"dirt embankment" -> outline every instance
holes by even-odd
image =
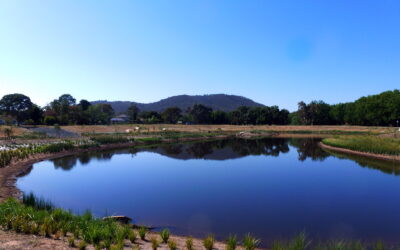
[[[355,155],[372,158],[381,160],[392,161],[400,162],[400,155],[389,155],[377,154],[366,152],[357,151],[349,149],[342,148],[330,146],[325,144],[322,142],[319,143],[319,144],[322,148],[333,151],[342,153]]]

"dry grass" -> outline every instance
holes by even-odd
[[[19,136],[25,133],[29,133],[29,130],[24,128],[18,127],[13,126],[13,128],[12,126],[13,136]],[[4,130],[6,128],[10,128],[10,126],[8,126],[0,125],[0,138],[4,138],[5,137]]]
[[[333,131],[359,132],[382,133],[390,133],[392,129],[387,127],[377,127],[355,126],[294,126],[286,125],[288,126],[262,125],[258,126],[254,125],[186,125],[164,124],[131,124],[127,125],[107,125],[65,126],[61,127],[66,130],[77,133],[113,133],[115,132],[122,133],[129,129],[131,130],[139,126],[141,131],[156,132],[162,131],[163,129],[176,131],[189,132],[219,131],[250,131],[255,130],[291,132],[292,131],[308,131],[312,132]]]

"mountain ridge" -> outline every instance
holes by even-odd
[[[234,110],[241,106],[261,107],[266,105],[264,105],[256,102],[248,98],[241,96],[236,95],[220,94],[211,94],[207,95],[180,95],[168,97],[155,102],[147,103],[142,103],[131,101],[114,101],[100,100],[90,102],[93,104],[101,104],[105,103],[111,105],[116,113],[121,113],[126,112],[129,106],[133,104],[137,106],[140,111],[154,111],[161,112],[167,108],[175,106],[180,108],[182,111],[186,111],[187,109],[195,104],[201,104],[212,108],[213,110],[230,111]]]

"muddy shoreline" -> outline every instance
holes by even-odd
[[[319,145],[321,148],[334,151],[336,152],[348,154],[361,156],[371,158],[380,160],[391,161],[400,162],[400,154],[399,156],[393,155],[388,155],[378,154],[366,152],[357,151],[349,149],[342,148],[330,146],[325,144],[322,142],[320,142]]]

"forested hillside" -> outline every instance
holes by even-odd
[[[195,104],[201,104],[208,107],[212,108],[213,110],[228,111],[232,111],[236,109],[241,106],[258,107],[265,106],[255,102],[250,99],[240,96],[220,94],[214,94],[212,95],[196,95],[192,96],[188,95],[181,95],[175,96],[160,100],[161,101],[146,104],[127,101],[95,101],[91,103],[96,104],[110,104],[113,108],[116,113],[126,112],[131,104],[135,105],[142,111],[154,111],[161,112],[170,107],[177,107],[184,111],[191,107]]]

